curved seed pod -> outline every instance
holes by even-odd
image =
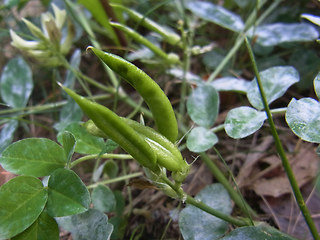
[[[133,10],[118,4],[111,4],[113,8],[118,9],[127,13],[131,19],[152,31],[156,32],[164,38],[164,40],[173,45],[177,44],[181,39],[180,36],[172,31],[167,30],[166,28],[160,25],[152,20]]]
[[[180,172],[180,175],[184,175],[188,173],[190,167],[186,161],[182,157],[181,153],[177,147],[165,137],[151,128],[143,125],[137,122],[130,119],[122,118],[125,122],[137,132],[146,138],[146,140],[155,151],[157,158],[157,163],[161,166],[165,167],[167,170],[175,172]],[[177,179],[179,174],[175,174]]]
[[[153,115],[158,131],[172,142],[176,141],[178,134],[178,127],[176,118],[171,104],[169,100],[157,83],[153,80],[144,72],[131,63],[118,56],[108,53],[102,51],[92,47],[88,47],[87,49],[91,49],[98,57],[114,71],[117,73],[132,85],[139,93],[143,98],[149,107]]]
[[[156,163],[170,171],[175,172],[176,179],[178,179],[180,175],[188,174],[190,166],[187,163],[183,158],[180,152],[176,146],[166,138],[162,135],[153,129],[149,127],[143,125],[133,120],[120,117],[123,121],[139,134],[141,135],[154,151],[157,161]],[[95,125],[93,121],[90,120],[83,124],[83,125],[89,133],[95,136],[106,138],[107,136]]]
[[[100,129],[110,138],[117,143],[134,158],[142,165],[150,169],[155,172],[159,171],[156,161],[156,156],[153,150],[141,135],[137,133],[129,126],[116,114],[107,108],[99,104],[93,102],[77,94],[71,90],[61,85],[61,86],[77,103],[89,118],[91,118],[95,125]]]

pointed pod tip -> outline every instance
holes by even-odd
[[[86,52],[88,52],[88,51],[93,49],[95,47],[91,46],[89,46],[86,48]]]

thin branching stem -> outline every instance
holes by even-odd
[[[268,104],[262,83],[258,69],[252,49],[250,44],[247,38],[245,38],[245,42],[250,56],[258,85],[261,97],[263,102],[264,108],[268,117],[268,120],[270,127],[275,143],[277,151],[281,159],[281,161],[290,183],[297,203],[302,213],[312,235],[315,240],[319,240],[320,236],[318,232],[314,222],[304,200],[298,184],[285,152],[283,146],[281,142],[274,123],[271,112],[269,108]]]

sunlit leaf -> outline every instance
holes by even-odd
[[[3,126],[0,133],[0,153],[7,147],[8,147],[11,142],[12,142],[16,128],[18,127],[18,121],[13,119],[4,124]]]
[[[18,57],[10,60],[4,68],[2,74],[0,78],[0,90],[1,96],[4,102],[10,106],[14,108],[25,107],[27,103],[33,88],[32,72],[30,68],[23,58]]]
[[[233,31],[238,32],[242,31],[244,27],[244,24],[241,18],[236,14],[220,6],[214,4],[210,2],[201,1],[190,1],[186,3],[186,7],[194,14],[199,17]]]
[[[56,143],[49,139],[43,138],[28,138],[16,142],[12,144],[4,150],[0,158],[0,162],[3,168],[8,171],[20,175],[26,175],[38,177],[46,176],[51,174],[55,170],[59,168],[64,167],[66,163],[66,159],[64,151],[62,147]]]
[[[5,239],[10,238],[20,233],[29,227],[39,216],[43,210],[47,200],[47,191],[43,186],[40,180],[34,177],[26,176],[19,176],[12,179],[0,187],[0,239]]]
[[[310,14],[302,14],[301,17],[304,18],[317,25],[320,26],[320,16],[318,16]]]
[[[218,115],[219,109],[219,97],[218,93],[215,88],[210,85],[206,84],[201,84],[192,92],[187,101],[187,107],[188,113],[193,121],[199,125],[205,127],[211,127],[216,119]]]
[[[70,170],[61,168],[53,172],[50,177],[48,184],[48,198],[47,209],[50,216],[54,217],[58,217],[71,215],[81,213],[85,211],[89,208],[90,200],[90,196],[88,191],[86,187],[77,174]]]
[[[293,67],[287,66],[276,66],[278,67],[273,67],[260,72],[261,79],[263,88],[266,96],[267,102],[269,104],[275,100],[281,97],[287,90],[290,86],[299,81],[299,73]],[[249,86],[247,95],[248,99],[252,106],[260,110],[264,108],[257,82],[255,77],[251,82],[250,86]]]
[[[291,129],[297,136],[306,141],[320,143],[320,106],[319,102],[311,98],[304,98],[299,100],[293,99],[290,102],[287,108],[286,115],[286,119],[287,123]]]
[[[179,225],[182,235],[185,240],[208,240],[217,239],[222,236],[226,233],[228,227],[228,223],[207,213],[202,210],[191,205],[187,205],[187,207],[182,210],[179,216]],[[201,201],[214,209],[219,211],[225,214],[230,214],[232,210],[231,201],[229,196],[227,192],[224,187],[220,184],[213,184],[207,186],[196,195],[195,199]]]
[[[242,93],[247,93],[248,89],[250,85],[250,82],[243,79],[240,79],[232,77],[225,77],[214,80],[210,84],[218,91],[234,91]]]
[[[274,46],[282,43],[295,42],[304,42],[316,40],[319,36],[318,32],[311,24],[303,23],[276,23],[272,24],[260,26],[252,30],[254,34],[257,38],[256,37],[256,42],[261,45],[266,46]]]
[[[108,217],[104,214],[98,210],[94,209],[90,209],[83,213],[71,216],[62,217],[60,218],[56,218],[58,224],[66,230],[72,233],[72,240],[83,240],[87,239],[102,240],[109,240],[114,227],[108,222]]]
[[[92,192],[91,199],[92,197],[92,202],[94,206],[94,208],[100,210],[101,212],[105,212],[107,213],[115,210],[116,202],[115,197],[113,193],[110,189],[109,187],[102,185],[98,185]]]
[[[228,135],[233,138],[237,139],[246,137],[260,129],[267,117],[265,112],[261,112],[249,107],[244,106],[242,107],[235,108],[229,111],[224,124],[225,130]]]
[[[203,127],[195,127],[197,128],[193,128],[188,136],[187,141],[187,147],[190,151],[195,152],[203,152],[209,149],[213,146],[218,142],[218,139],[216,135],[209,129],[207,129]]]
[[[296,238],[294,238],[269,226],[263,225],[259,225],[257,226],[241,227],[234,230],[229,234],[221,239],[222,240],[255,240],[259,239],[268,240],[296,240]]]
[[[36,221],[28,228],[24,231],[18,235],[13,238],[12,240],[59,240],[59,229],[57,224],[55,220],[51,217],[44,211],[43,211]]]

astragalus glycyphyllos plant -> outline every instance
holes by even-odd
[[[207,154],[214,150],[223,159],[214,145],[220,142],[216,134],[223,129],[230,138],[238,139],[246,137],[259,130],[267,119],[272,122],[272,114],[286,114],[287,123],[294,133],[305,141],[318,142],[317,133],[318,114],[316,110],[306,118],[303,109],[317,109],[318,102],[313,99],[292,100],[287,108],[267,110],[270,103],[278,99],[294,84],[299,82],[299,74],[296,68],[289,66],[272,66],[259,71],[247,37],[262,48],[259,53],[288,42],[309,42],[317,39],[319,35],[313,26],[303,23],[277,23],[259,26],[270,13],[276,9],[280,2],[275,1],[257,18],[258,13],[267,1],[258,1],[254,7],[247,5],[251,12],[246,22],[237,14],[210,2],[196,1],[174,3],[180,15],[177,27],[181,34],[168,29],[135,10],[120,4],[109,4],[116,14],[125,16],[117,22],[110,21],[101,8],[101,2],[97,0],[82,3],[105,29],[90,23],[78,4],[65,0],[69,15],[82,27],[94,47],[88,47],[86,52],[93,52],[103,63],[111,82],[105,85],[86,76],[77,69],[81,56],[76,49],[69,64],[65,57],[71,48],[70,40],[74,34],[73,29],[69,23],[64,38],[62,33],[68,14],[52,4],[54,15],[48,13],[42,14],[42,29],[27,20],[23,20],[35,39],[25,40],[11,30],[12,44],[27,56],[53,67],[63,67],[78,80],[88,98],[76,93],[74,80],[58,81],[63,94],[68,93],[68,101],[56,104],[63,107],[60,116],[60,121],[56,126],[58,143],[46,138],[28,138],[17,141],[2,149],[0,163],[4,169],[18,175],[0,188],[0,239],[59,239],[59,226],[72,233],[73,239],[123,239],[127,217],[122,194],[104,185],[144,175],[147,181],[170,197],[187,206],[179,213],[179,228],[184,239],[238,239],[239,234],[244,239],[295,239],[259,221],[256,213],[233,185]],[[139,56],[128,53],[127,57],[144,60],[147,67],[154,65],[181,79],[181,88],[173,96],[179,96],[179,106],[176,110],[158,84],[143,71],[123,58],[101,49],[103,45],[99,42],[98,31],[113,40],[116,46],[119,42],[110,32],[110,27],[122,31],[132,43],[131,47],[135,49]],[[217,46],[209,41],[204,46],[194,45],[196,32],[209,23],[227,29],[237,36],[232,48],[218,64],[207,80],[189,73],[193,59],[210,52]],[[185,147],[201,157],[214,177],[221,183],[209,184],[194,197],[185,192],[183,186],[192,166],[179,151]],[[135,108],[131,116],[142,110],[146,119],[154,119],[155,128],[149,127],[128,117],[121,117],[108,107],[98,104],[99,96],[93,96],[87,84],[107,92],[110,101],[119,98]],[[222,71],[246,40],[256,75],[251,81],[228,76]],[[219,114],[220,104],[219,96],[221,91],[233,91],[246,95],[251,106],[242,106],[230,110],[223,125],[213,126]],[[277,146],[302,211],[314,238],[320,239],[296,186],[288,164],[281,150],[281,143],[277,140]],[[91,183],[86,186],[73,169],[86,160],[96,160]],[[125,79],[140,95],[150,110],[139,106],[119,86],[118,77]],[[127,174],[125,161],[121,166],[124,175],[119,176],[118,160],[135,159],[143,171]],[[7,104],[14,108],[25,108],[32,89],[30,83],[17,104],[1,93]],[[142,35],[137,28],[132,28],[132,22],[151,32],[156,41]],[[17,126],[17,120],[4,129],[12,135]],[[29,69],[24,61],[16,60],[20,69],[25,69],[29,76]],[[79,106],[90,120],[83,123]],[[186,135],[186,144],[178,144],[178,138]],[[119,147],[129,154],[112,153]],[[237,217],[233,212],[232,200],[237,208]],[[318,76],[314,82],[317,95],[318,93]],[[1,86],[8,86],[7,77],[2,77],[5,83]],[[275,128],[270,124],[273,135],[277,135]],[[315,21],[312,14],[305,19]],[[106,181],[100,177],[104,174],[108,175]],[[228,231],[231,225],[235,231]],[[189,131],[190,124],[195,126]],[[215,79],[220,74],[224,77]],[[108,161],[101,163],[105,157]],[[235,178],[229,170],[231,178]]]

